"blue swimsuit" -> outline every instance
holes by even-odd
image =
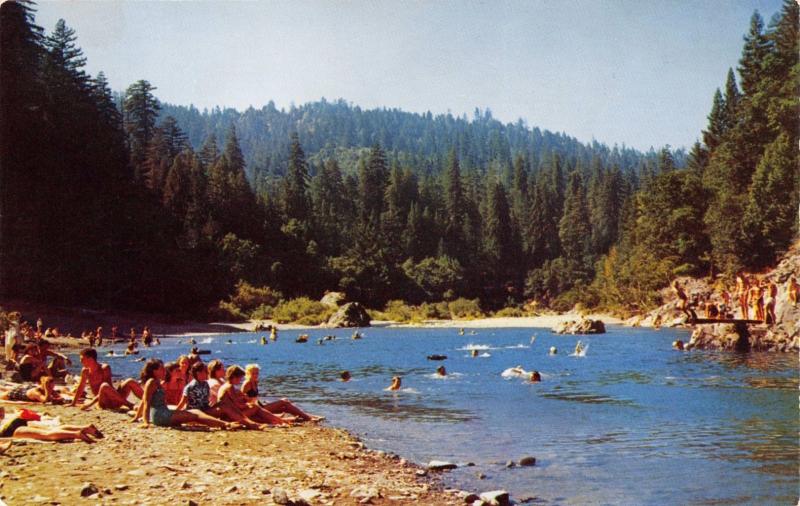
[[[151,423],[157,426],[171,426],[171,419],[173,411],[168,408],[166,403],[164,390],[159,385],[157,390],[152,394],[150,404],[149,416]]]

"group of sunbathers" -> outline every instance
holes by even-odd
[[[86,410],[96,407],[103,409],[125,409],[134,413],[134,421],[141,420],[144,427],[196,424],[225,429],[265,429],[271,426],[286,426],[305,421],[318,421],[323,418],[308,414],[287,399],[279,399],[268,402],[259,401],[259,366],[253,363],[243,368],[234,364],[226,368],[219,359],[205,365],[196,354],[180,357],[177,361],[166,364],[152,357],[143,366],[139,380],[129,378],[114,382],[110,365],[99,362],[97,352],[93,347],[80,351],[81,373],[74,389],[56,386],[55,377],[63,378],[70,360],[64,355],[51,351],[49,341],[41,340],[26,345],[14,344],[10,363],[18,369],[17,374],[23,383],[0,382],[0,401],[7,403],[65,403]],[[0,438],[30,438],[50,441],[79,439],[90,442],[103,436],[95,426],[43,425],[37,413],[24,409],[8,415],[0,405]],[[91,393],[90,399],[85,396],[87,385]],[[52,363],[47,363],[48,357],[53,357]]]

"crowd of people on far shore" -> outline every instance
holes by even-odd
[[[738,308],[738,319],[759,321],[769,325],[774,325],[777,321],[775,310],[779,292],[778,284],[774,280],[762,279],[742,273],[738,273],[735,278],[735,285],[731,287],[723,287],[719,292],[718,302],[714,302],[711,295],[703,296],[696,294],[690,298],[678,280],[674,280],[671,287],[678,299],[678,308],[685,313],[690,321],[694,321],[698,319],[697,311],[702,311],[705,319],[719,320],[736,319]],[[800,285],[795,276],[791,275],[784,285],[788,301],[793,307],[797,306],[800,289]]]
[[[99,362],[97,350],[91,346],[80,351],[81,372],[76,380],[68,375],[69,357],[52,350],[39,319],[36,332],[18,315],[12,315],[10,329],[3,335],[6,369],[2,375],[12,381],[0,380],[0,400],[4,403],[41,403],[64,404],[86,410],[94,408],[127,411],[146,428],[153,426],[166,427],[193,424],[222,429],[241,429],[262,430],[275,426],[289,426],[296,423],[320,421],[322,417],[310,415],[287,399],[262,400],[259,390],[259,366],[255,364],[225,366],[219,359],[204,363],[195,351],[166,364],[155,357],[144,362],[139,378],[130,378],[114,381],[110,364]],[[25,438],[49,441],[79,440],[93,442],[104,435],[94,426],[53,425],[43,422],[39,414],[27,408],[9,413],[0,405],[0,438]],[[146,327],[141,335],[144,346],[156,345],[157,341]],[[136,354],[136,331],[132,328],[126,354]],[[101,327],[91,336],[90,345],[101,345],[103,337]],[[7,449],[0,444],[0,453]],[[116,332],[112,329],[112,340]]]

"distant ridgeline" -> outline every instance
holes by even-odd
[[[707,129],[688,155],[665,148],[644,154],[631,149],[581,143],[565,135],[495,121],[488,112],[477,111],[472,120],[383,109],[366,111],[342,102],[317,102],[279,112],[272,103],[261,109],[200,111],[159,103],[149,82],[141,79],[115,98],[102,74],[89,76],[74,33],[62,20],[48,36],[35,25],[30,4],[7,2],[0,5],[2,41],[0,115],[2,140],[0,278],[2,296],[68,303],[198,313],[209,309],[236,290],[238,301],[265,316],[285,297],[319,297],[326,290],[336,290],[376,308],[395,298],[415,303],[477,297],[489,309],[533,299],[561,310],[577,303],[627,310],[657,305],[659,289],[677,274],[728,273],[771,263],[797,233],[798,177],[798,6],[789,0],[767,29],[755,14],[739,66],[739,86],[732,70],[724,91],[715,95]]]
[[[341,99],[334,102],[323,100],[280,110],[272,102],[259,109],[249,108],[243,112],[228,108],[198,111],[194,106],[161,105],[158,118],[174,117],[193,149],[199,149],[211,133],[221,141],[233,124],[246,162],[248,177],[254,181],[286,174],[291,133],[297,133],[307,156],[311,174],[328,159],[335,159],[345,174],[356,173],[358,160],[373,146],[380,145],[390,159],[417,172],[437,174],[443,170],[448,156],[453,149],[463,171],[485,171],[494,163],[499,171],[511,171],[514,156],[522,154],[532,171],[536,171],[551,153],[557,153],[567,169],[580,165],[587,172],[595,156],[605,166],[616,166],[624,172],[645,171],[645,161],[654,167],[659,155],[652,149],[646,154],[624,146],[611,148],[595,141],[586,146],[568,135],[528,127],[520,120],[513,124],[504,124],[493,118],[490,111],[476,109],[471,120],[465,115],[456,118],[450,114],[411,113],[396,109],[380,109],[364,110]],[[683,149],[671,152],[676,166],[685,167],[686,153]]]

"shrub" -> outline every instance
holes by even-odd
[[[241,279],[236,286],[236,290],[231,298],[230,302],[240,309],[243,313],[249,313],[263,306],[269,306],[276,307],[283,297],[281,293],[272,289],[268,286],[256,287]]]
[[[250,319],[263,320],[271,319],[274,311],[274,307],[266,304],[262,304],[255,309],[250,313]]]
[[[424,303],[417,308],[417,313],[420,319],[450,319],[451,317],[446,304],[441,302],[439,303]]]
[[[493,316],[498,317],[520,317],[527,316],[527,313],[523,310],[519,308],[515,307],[506,307],[496,312],[495,312]]]
[[[392,300],[387,303],[382,315],[386,319],[401,322],[406,322],[414,320],[416,311],[414,307],[407,305],[403,300]]]
[[[247,316],[235,305],[229,302],[224,301],[220,301],[217,307],[211,309],[210,314],[212,318],[218,319],[224,321],[242,322],[247,320]]]
[[[480,318],[485,316],[480,307],[480,303],[479,299],[471,299],[459,298],[446,304],[446,306],[451,318],[468,318],[466,319]]]
[[[282,302],[272,311],[272,317],[278,323],[296,323],[306,325],[317,325],[326,321],[332,315],[335,310],[307,297],[301,297]]]

